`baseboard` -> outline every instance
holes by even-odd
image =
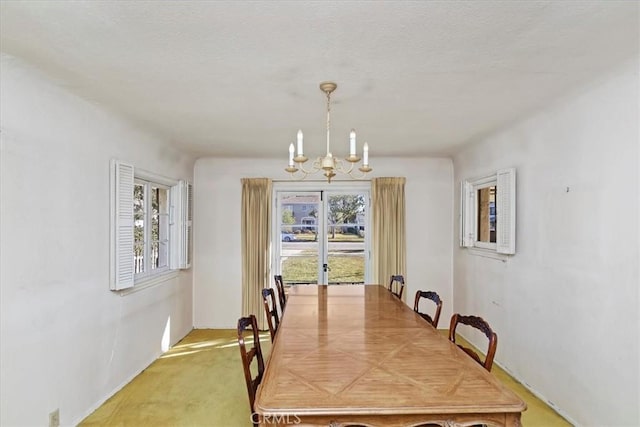
[[[494,359],[494,364],[498,365],[502,369],[525,388],[535,396],[550,407],[569,423],[575,426],[580,426],[577,422],[564,411],[548,399],[541,393],[520,378],[514,373],[500,362]]]
[[[569,415],[548,399],[542,394],[520,378],[508,368],[504,366],[501,362],[494,358],[494,364],[498,365],[503,370],[510,376],[536,397],[550,407],[569,423],[575,426],[579,426],[579,424],[574,420]],[[475,351],[484,356],[484,352],[480,351],[464,334],[457,332],[455,333],[463,338],[473,347]]]
[[[76,426],[80,424],[80,422],[86,418],[94,412],[108,400],[128,384],[145,370],[163,354],[165,354],[161,352],[150,360],[140,370],[136,371],[113,389],[108,393],[106,397],[101,400],[97,401],[94,405],[90,406],[88,410],[83,413],[80,417],[69,424],[70,425]],[[184,336],[176,340],[176,342],[172,343],[170,347],[172,347],[189,334],[193,329],[193,328],[187,331]]]
[[[97,410],[101,406],[110,398],[118,392],[125,386],[146,369],[156,360],[158,359],[159,355],[158,355],[147,363],[143,368],[135,372],[114,388],[104,399],[100,400],[93,405],[78,419],[74,420],[70,425],[77,425],[83,420]]]

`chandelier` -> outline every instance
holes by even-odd
[[[308,159],[303,153],[303,135],[302,130],[298,130],[297,135],[297,154],[293,142],[289,147],[289,160],[288,167],[284,169],[291,174],[292,179],[303,180],[309,175],[322,171],[328,182],[339,172],[349,176],[354,179],[360,179],[373,169],[369,166],[368,151],[368,145],[365,141],[363,148],[362,166],[358,168],[359,174],[353,169],[360,160],[356,153],[356,134],[354,128],[350,132],[349,156],[343,159],[333,156],[330,147],[330,107],[331,93],[337,88],[337,84],[333,82],[322,82],[319,86],[322,91],[326,94],[327,102],[326,113],[326,155],[315,159],[311,165],[311,169],[305,169],[304,164]]]

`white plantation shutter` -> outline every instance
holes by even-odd
[[[462,181],[460,187],[460,230],[459,243],[461,247],[473,247],[473,217],[474,213],[473,192],[473,186],[467,181]]]
[[[184,220],[182,226],[182,237],[181,241],[182,245],[182,253],[183,255],[179,267],[184,269],[191,267],[192,253],[192,219],[193,189],[192,184],[188,182],[182,181],[185,191],[185,202],[183,207],[184,213]]]
[[[170,259],[170,269],[185,269],[191,267],[192,251],[192,205],[193,201],[192,192],[192,184],[183,180],[171,188],[172,200],[172,207],[173,217],[171,222],[172,234],[172,247]]]
[[[134,287],[134,227],[133,204],[134,182],[134,169],[132,165],[116,160],[111,161],[111,242],[112,246],[111,255],[111,275],[110,286],[112,290],[120,290]]]
[[[515,254],[516,214],[515,208],[516,204],[516,191],[515,168],[497,170],[497,191],[496,214],[497,221],[496,240],[496,252],[506,254]]]

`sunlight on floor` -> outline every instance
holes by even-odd
[[[83,426],[145,426],[149,425],[176,426],[251,426],[249,405],[237,340],[237,330],[193,330],[185,338],[163,355],[78,425]],[[571,426],[565,420],[501,369],[494,365],[492,373],[527,402],[528,409],[522,414],[522,425],[529,427]],[[271,349],[269,333],[262,333],[260,339],[265,359],[267,359]]]

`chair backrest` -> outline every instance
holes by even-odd
[[[237,330],[238,334],[238,342],[240,349],[241,356],[252,415],[254,411],[254,404],[257,390],[263,376],[264,370],[264,361],[259,338],[259,334],[256,317],[253,314],[247,317],[243,317],[238,320]],[[252,378],[251,367],[251,363],[257,361],[257,375]],[[246,346],[250,343],[245,342],[245,332],[249,332],[246,337],[253,340],[253,346],[247,351]]]
[[[280,312],[283,313],[285,308],[286,302],[286,296],[284,288],[283,280],[282,275],[274,275],[274,278],[278,295],[278,298],[280,306]]]
[[[267,317],[268,325],[271,337],[271,341],[273,342],[279,325],[279,317],[277,309],[274,291],[272,288],[264,288],[262,291],[262,295],[263,299],[264,309]]]
[[[389,287],[389,291],[393,293],[397,297],[402,300],[402,296],[404,289],[405,283],[403,275],[392,275],[390,281]]]
[[[485,320],[477,316],[464,316],[456,313],[452,316],[449,331],[449,339],[485,368],[486,370],[491,371],[492,366],[497,346],[497,335]],[[489,341],[484,363],[480,357],[474,350],[460,345],[456,343],[455,338],[456,328],[459,323],[466,324],[479,330],[485,334]]]
[[[420,291],[420,290],[416,292],[413,310],[426,320],[435,328],[437,328],[441,311],[442,306],[442,302],[439,296],[436,292],[430,291]],[[433,318],[427,313],[420,312],[419,307],[419,302],[423,298],[433,301],[436,305],[436,310]]]

